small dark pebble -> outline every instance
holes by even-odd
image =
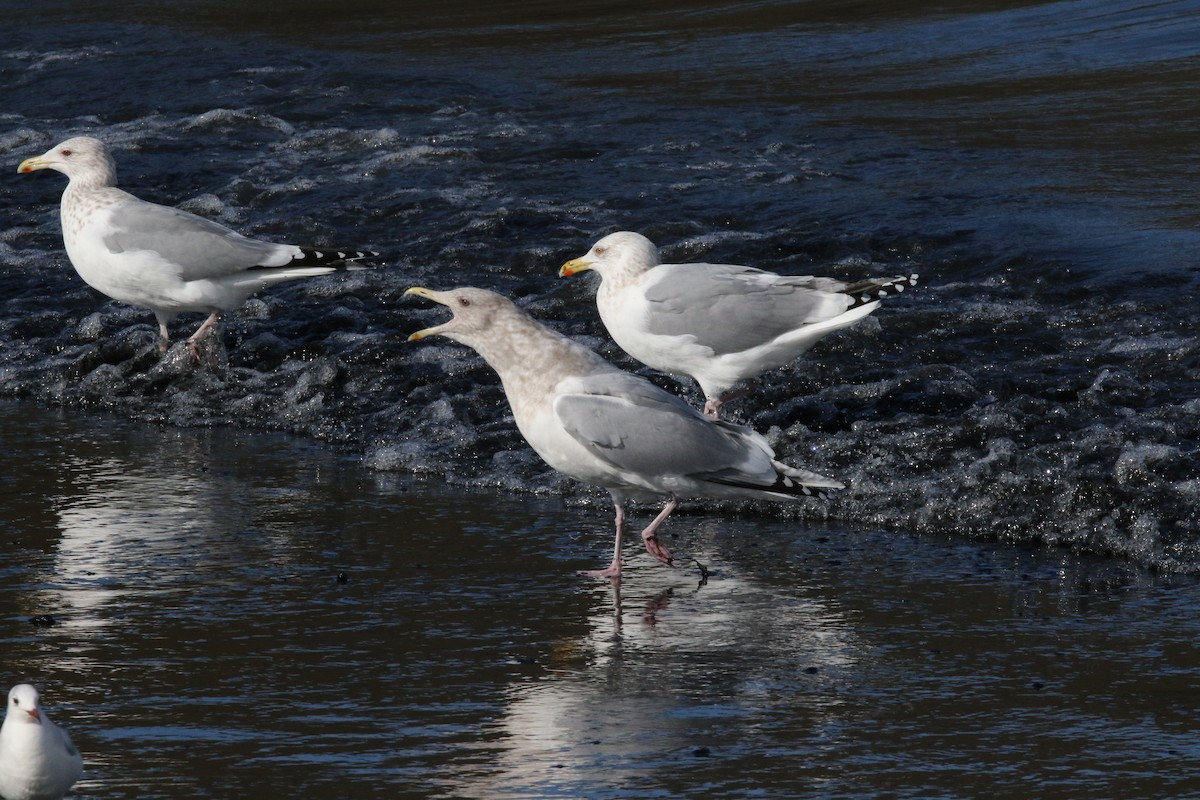
[[[349,580],[348,576],[346,572],[339,572],[336,577],[337,583],[342,584],[346,584]]]
[[[32,625],[40,627],[49,627],[57,625],[58,623],[57,619],[51,615],[47,614],[33,616],[29,621]]]
[[[809,666],[803,670],[804,673],[811,675],[819,673],[819,668],[815,666]]]
[[[699,747],[692,751],[692,755],[695,757],[709,757],[711,754],[710,748],[706,747]]]

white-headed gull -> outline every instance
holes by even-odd
[[[655,369],[677,375],[689,375],[698,382],[706,398],[705,415],[716,418],[723,403],[747,392],[730,390],[742,381],[752,381],[765,371],[788,364],[829,333],[847,327],[875,310],[883,297],[916,284],[917,274],[851,283],[813,276],[787,276],[744,266],[700,263],[663,264],[656,246],[641,234],[623,231],[604,236],[583,256],[565,263],[558,272],[562,277],[591,269],[601,276],[596,302],[602,320],[613,340],[632,357]]]
[[[39,692],[31,684],[18,684],[9,691],[6,715],[0,730],[0,798],[7,800],[60,800],[82,774],[82,759],[67,733],[53,723],[39,705]]]
[[[210,315],[187,342],[195,353],[197,343],[218,321],[221,313],[236,309],[252,294],[276,283],[350,269],[364,269],[357,261],[376,254],[368,251],[310,248],[251,239],[210,220],[182,210],[144,201],[116,187],[116,165],[105,143],[90,137],[75,137],[62,142],[41,155],[24,160],[16,169],[20,174],[48,168],[65,174],[69,182],[62,196],[60,215],[64,244],[69,259],[84,281],[100,292],[123,303],[152,309],[160,326],[160,349],[165,351],[169,342],[168,323],[182,312],[202,312]]]

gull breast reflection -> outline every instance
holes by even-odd
[[[106,625],[106,615],[96,613],[104,605],[136,595],[156,596],[172,590],[214,561],[229,558],[216,540],[246,522],[235,520],[242,513],[236,490],[219,476],[185,467],[172,471],[179,454],[167,451],[161,459],[128,460],[117,456],[77,455],[63,461],[58,487],[47,493],[47,503],[60,531],[51,570],[44,578],[55,598],[47,606],[60,608],[64,624],[82,627]]]

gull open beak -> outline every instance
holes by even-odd
[[[592,262],[583,257],[567,261],[559,270],[559,277],[571,276],[581,272],[590,270]]]
[[[404,296],[412,295],[425,298],[443,305],[448,305],[442,297],[441,293],[422,287],[412,287],[405,291]],[[445,324],[420,330],[410,335],[406,341],[416,341],[427,337],[433,335],[439,334],[450,323]]]

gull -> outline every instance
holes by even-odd
[[[39,692],[31,684],[18,684],[9,691],[7,709],[3,724],[0,728],[0,798],[7,800],[60,800],[80,776],[82,771],[82,759],[67,733],[52,722],[39,706]]]
[[[596,301],[602,321],[615,342],[634,359],[663,372],[694,377],[706,397],[704,415],[716,419],[723,404],[750,391],[730,391],[742,381],[752,382],[763,372],[789,363],[831,332],[844,328],[873,312],[885,296],[916,284],[917,274],[851,283],[814,276],[785,276],[745,266],[700,263],[662,264],[657,247],[640,233],[620,231],[601,238],[584,256],[566,262],[558,272],[563,277],[590,270],[601,275]]]
[[[90,137],[75,137],[62,142],[41,155],[24,160],[17,168],[18,174],[50,169],[66,174],[69,182],[62,196],[60,214],[65,251],[79,275],[89,285],[112,299],[153,310],[159,325],[161,352],[169,347],[168,323],[181,312],[202,312],[210,315],[186,342],[195,355],[198,341],[218,322],[220,314],[236,308],[257,291],[280,282],[326,274],[334,271],[366,268],[355,262],[377,254],[369,251],[308,248],[247,238],[213,221],[179,209],[144,201],[116,187],[116,165],[105,143]]]
[[[609,567],[585,574],[616,579],[620,576],[627,501],[667,496],[667,503],[641,535],[647,551],[660,562],[671,564],[670,551],[658,540],[658,529],[684,497],[794,500],[803,497],[825,497],[824,490],[845,488],[841,482],[778,462],[766,440],[748,427],[707,419],[683,400],[644,379],[616,368],[588,348],[540,324],[506,298],[486,290],[468,287],[443,292],[416,286],[406,291],[449,307],[452,320],[411,334],[409,342],[437,334],[473,348],[498,373],[519,431],[533,449],[549,466],[578,480],[602,486],[610,493],[617,515],[613,558]]]

